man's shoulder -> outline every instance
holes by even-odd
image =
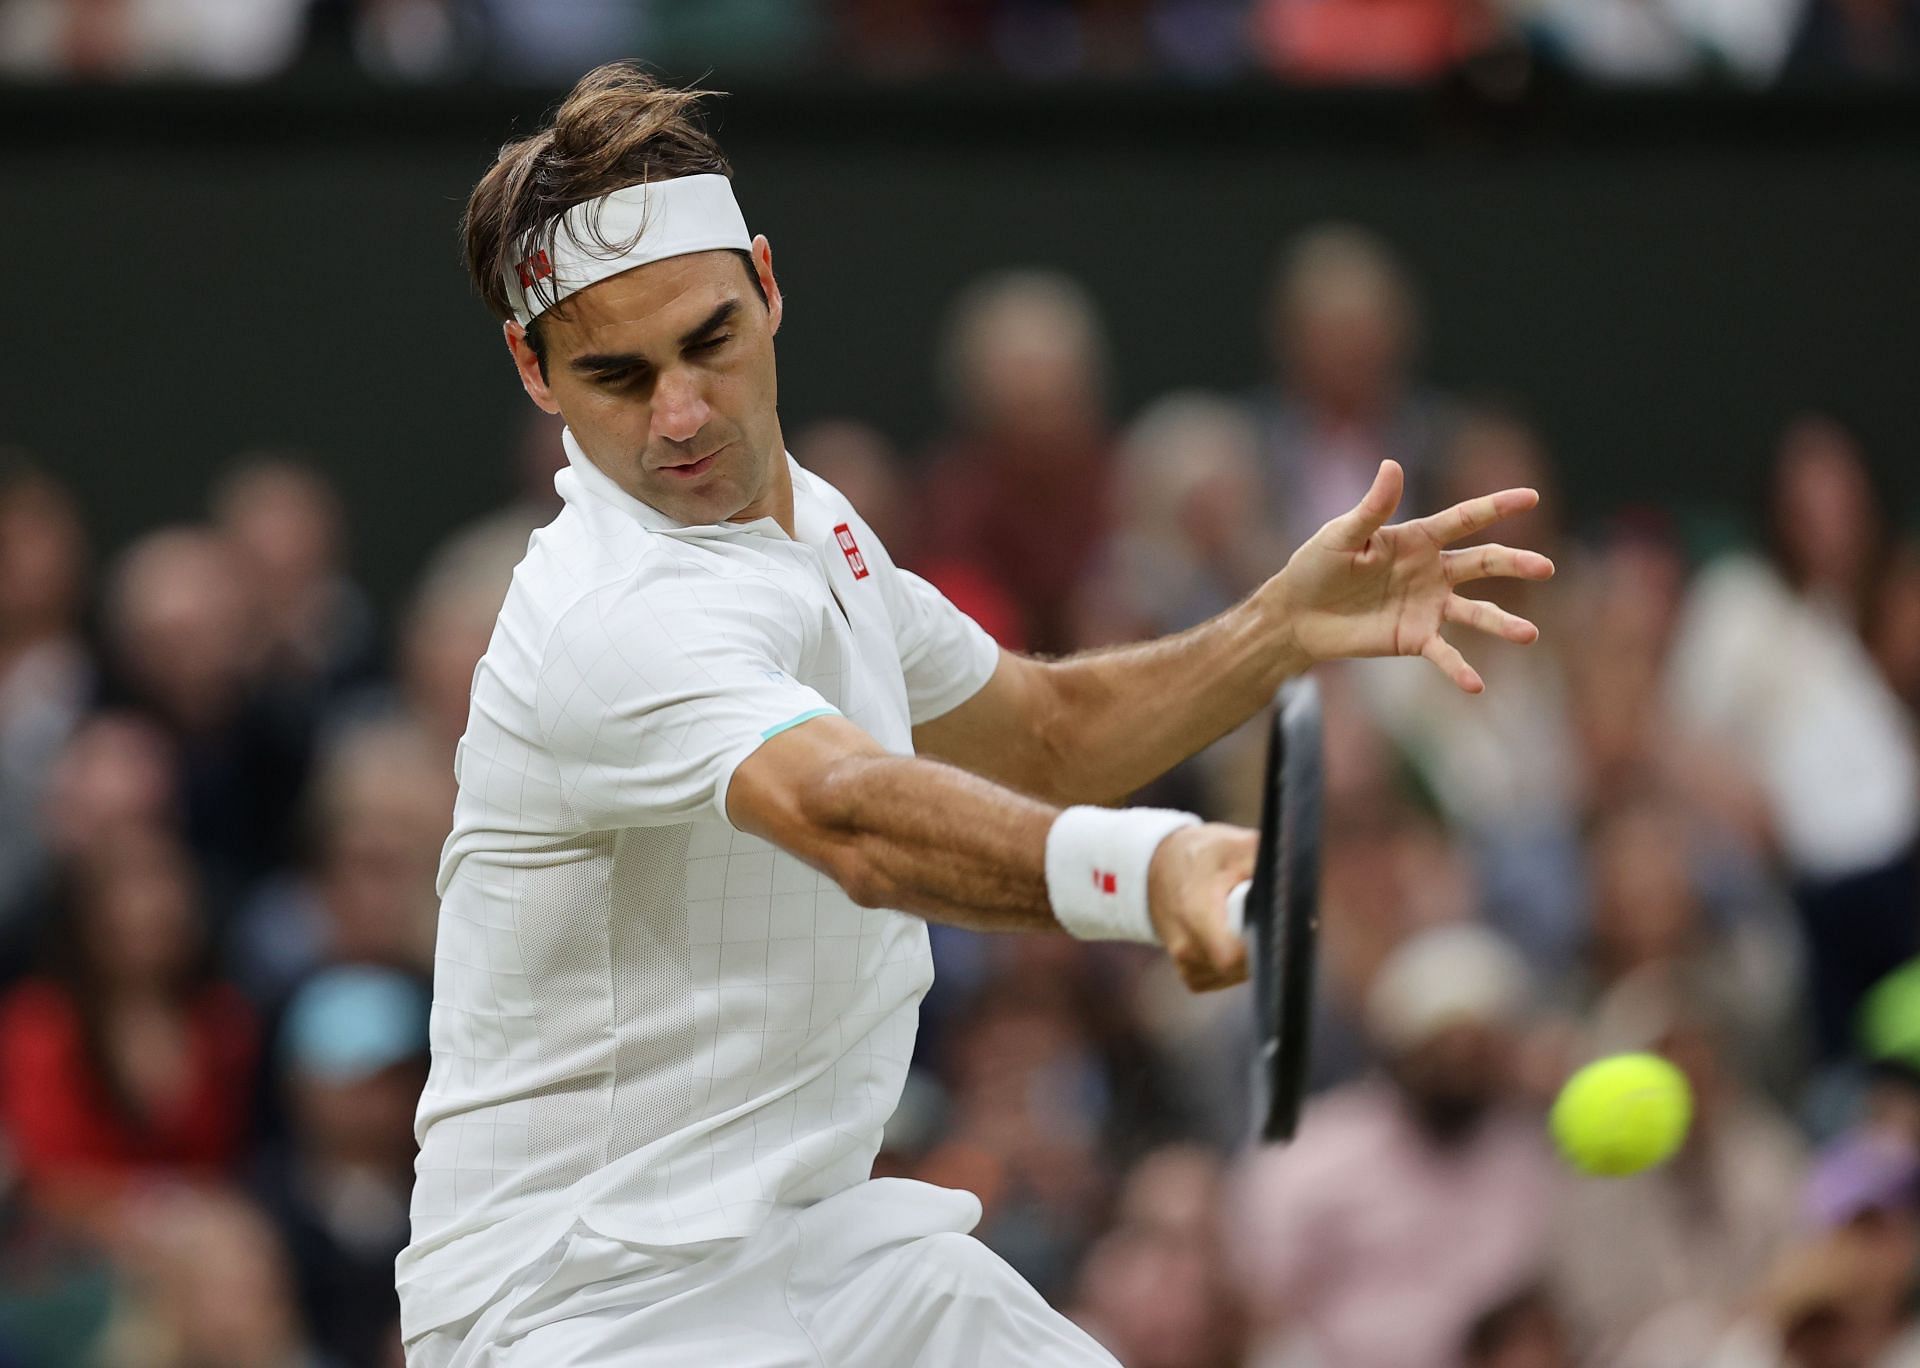
[[[501,620],[542,670],[560,652],[578,655],[584,644],[611,642],[620,654],[659,663],[674,655],[698,655],[723,640],[781,632],[799,621],[800,593],[792,577],[731,541],[677,537],[647,533],[596,544],[562,519],[539,534],[509,593]]]

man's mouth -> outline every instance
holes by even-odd
[[[689,479],[702,475],[712,468],[718,456],[726,448],[723,446],[706,456],[683,464],[665,466],[661,467],[662,473],[674,478]]]

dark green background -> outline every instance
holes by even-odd
[[[1246,386],[1263,373],[1260,302],[1274,246],[1296,228],[1332,216],[1376,226],[1406,254],[1426,291],[1429,373],[1446,385],[1518,397],[1539,417],[1565,463],[1568,503],[1582,521],[1629,501],[1743,507],[1780,421],[1802,405],[1831,406],[1858,426],[1904,511],[1919,494],[1913,404],[1920,382],[1920,103],[1908,97],[1536,94],[1519,104],[1490,105],[1459,91],[1363,96],[1095,87],[1064,91],[966,89],[750,90],[726,101],[718,124],[751,226],[771,237],[790,309],[781,340],[782,405],[789,427],[822,414],[862,415],[911,446],[940,427],[933,366],[939,322],[957,287],[982,268],[1029,263],[1064,265],[1095,290],[1115,339],[1117,398],[1126,413],[1170,385]],[[383,595],[402,587],[439,534],[497,500],[523,404],[492,321],[466,291],[454,229],[464,194],[502,140],[535,124],[550,92],[403,92],[319,82],[247,92],[0,89],[0,258],[6,274],[0,441],[26,444],[82,490],[104,543],[199,509],[209,474],[246,446],[295,443],[321,453],[351,501],[359,567]]]

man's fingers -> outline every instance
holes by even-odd
[[[1397,509],[1404,489],[1404,474],[1397,461],[1385,460],[1381,464],[1372,485],[1356,507],[1328,524],[1329,543],[1335,550],[1353,552],[1361,550],[1372,536],[1384,526]]]
[[[1536,552],[1493,544],[1441,552],[1443,567],[1448,584],[1455,585],[1486,578],[1512,578],[1528,580],[1543,580],[1551,578],[1556,568],[1549,558]]]
[[[1190,991],[1203,992],[1219,990],[1244,981],[1247,976],[1247,966],[1244,946],[1236,938],[1230,953],[1223,947],[1218,954],[1184,960],[1177,964],[1183,982]]]
[[[1457,686],[1467,693],[1478,693],[1484,690],[1484,683],[1480,676],[1465,660],[1458,650],[1436,633],[1428,641],[1420,654],[1443,672]]]
[[[1468,500],[1418,521],[1417,525],[1427,533],[1436,545],[1446,545],[1482,530],[1502,519],[1531,509],[1539,503],[1538,492],[1530,488],[1514,488]]]
[[[1517,644],[1531,644],[1539,635],[1537,627],[1529,621],[1487,602],[1451,595],[1442,610],[1446,621],[1470,627]]]

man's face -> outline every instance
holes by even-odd
[[[753,242],[754,267],[769,301],[764,305],[735,252],[716,250],[672,258],[623,272],[574,295],[540,324],[548,348],[545,379],[518,325],[507,324],[507,337],[524,385],[539,407],[562,415],[589,458],[628,493],[682,523],[703,524],[773,515],[784,503],[784,449],[776,411],[777,390],[773,340],[783,312],[765,237]]]

